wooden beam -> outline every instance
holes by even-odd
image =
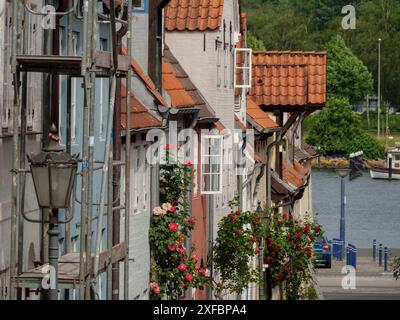
[[[157,6],[161,8],[163,8],[171,1],[169,0],[157,0]]]

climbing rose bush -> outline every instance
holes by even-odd
[[[218,276],[214,283],[214,292],[217,299],[222,299],[224,293],[242,293],[249,283],[255,283],[259,282],[259,273],[258,269],[253,269],[250,264],[250,260],[258,255],[257,241],[262,231],[262,224],[259,216],[256,212],[235,210],[239,203],[237,197],[229,203],[231,211],[226,217],[222,218],[218,225],[218,232],[213,251],[214,268]]]
[[[160,190],[160,195],[161,205],[153,209],[153,218],[150,229],[150,240],[152,248],[152,264],[150,290],[152,299],[161,299],[163,295],[170,299],[176,300],[183,298],[184,290],[191,288],[205,289],[203,288],[211,282],[207,272],[200,264],[199,259],[195,253],[195,247],[185,248],[185,239],[189,237],[195,225],[195,221],[190,215],[187,195],[187,191],[191,184],[192,162],[186,159],[183,164],[176,161],[171,156],[176,149],[172,145],[167,145],[165,149],[166,151],[166,158],[165,165],[161,165]]]
[[[300,299],[302,295],[301,289],[311,280],[311,275],[309,267],[313,259],[313,251],[315,240],[324,233],[321,226],[313,222],[309,217],[305,217],[302,221],[297,220],[290,214],[281,214],[273,211],[266,239],[266,245],[264,257],[264,263],[270,265],[272,286],[281,286],[285,282],[285,290],[287,299]]]

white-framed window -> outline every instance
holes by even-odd
[[[107,119],[105,119],[105,114],[104,110],[108,105],[108,101],[104,98],[106,90],[107,90],[106,83],[106,79],[104,78],[100,78],[99,81],[99,99],[100,99],[99,103],[100,117],[99,136],[100,140],[105,140],[106,137],[105,134],[107,130],[106,125],[107,127]],[[104,38],[100,38],[100,51],[108,51],[108,40]]]
[[[228,68],[229,60],[228,56],[229,54],[229,50],[224,50],[224,88],[227,88],[228,86],[229,81],[228,76]]]
[[[220,194],[222,191],[222,180],[223,176],[222,172],[223,154],[223,135],[203,135],[201,141],[201,164],[202,168],[201,173],[201,194]]]
[[[223,52],[222,47],[222,43],[217,40],[217,45],[216,43],[217,49],[217,87],[220,88],[222,84],[222,56]]]
[[[146,5],[145,1],[147,0],[133,0],[133,10],[138,11],[143,11],[146,9]]]
[[[252,71],[252,49],[246,48],[236,48],[234,56],[234,88],[244,88],[251,89]]]
[[[72,144],[76,144],[77,130],[76,120],[77,112],[77,78],[71,78],[71,142]],[[73,56],[77,56],[78,54],[79,38],[79,33],[73,31],[72,36],[72,54]]]
[[[0,96],[1,102],[1,127],[3,132],[6,132],[12,128],[13,119],[11,109],[12,111],[13,99],[13,93],[12,80],[11,67],[9,62],[9,58],[11,53],[12,29],[12,14],[10,5],[6,4],[5,7],[5,11],[3,12],[4,18],[4,25],[2,25],[3,30],[2,34],[3,40],[3,45],[0,50],[4,51],[2,53],[3,58],[2,61],[3,83],[0,84],[2,87],[2,95]]]
[[[150,191],[150,167],[147,163],[146,158],[146,153],[147,149],[145,144],[142,144],[134,146],[133,151],[131,168],[132,198],[131,196],[132,206],[132,210],[135,215],[145,212],[149,209]]]

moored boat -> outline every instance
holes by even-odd
[[[389,179],[400,180],[400,149],[396,148],[388,151],[386,157],[385,166],[371,166],[370,172],[371,178],[376,179]]]

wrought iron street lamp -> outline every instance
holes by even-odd
[[[66,223],[66,221],[59,221],[57,209],[69,207],[72,190],[74,186],[77,169],[78,160],[78,156],[72,156],[64,151],[64,150],[59,144],[59,139],[57,133],[57,128],[53,125],[50,130],[49,136],[50,140],[50,144],[38,154],[28,157],[35,189],[40,209],[49,210],[49,221],[42,221],[42,223],[49,223],[49,265],[54,268],[55,280],[55,286],[50,289],[50,300],[58,300],[58,249],[58,240],[59,232],[58,225],[61,223]]]
[[[336,171],[338,175],[341,179],[341,194],[340,225],[340,241],[341,239],[343,245],[342,248],[342,253],[341,255],[343,260],[344,255],[345,239],[345,207],[346,203],[345,190],[345,178],[349,175],[350,169],[346,168],[337,168]]]

